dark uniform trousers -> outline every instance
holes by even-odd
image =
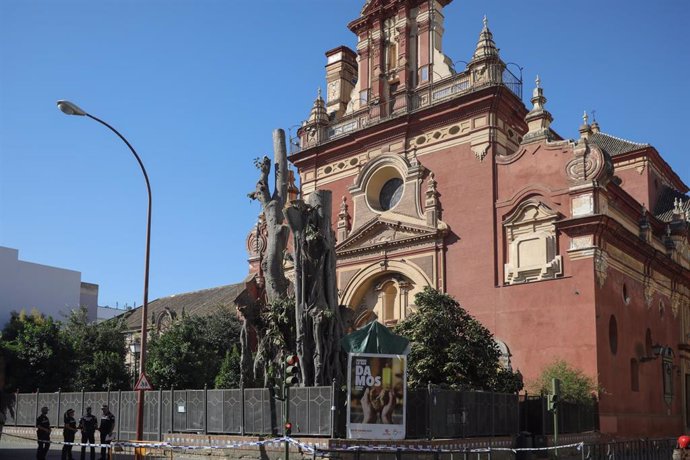
[[[85,444],[88,443],[93,444],[90,448],[90,460],[95,460],[95,447],[92,446],[95,444],[95,431],[90,432],[83,430],[82,432],[81,443]],[[86,451],[86,446],[81,446],[81,454],[80,459],[83,460],[85,459]]]

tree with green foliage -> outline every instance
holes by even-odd
[[[582,370],[571,367],[566,361],[559,359],[544,368],[538,378],[527,385],[530,392],[544,395],[552,393],[552,379],[556,378],[560,380],[561,400],[583,404],[593,404],[600,390],[596,382],[591,378],[584,374]]]
[[[83,307],[71,312],[62,331],[64,341],[70,345],[72,351],[71,356],[71,363],[72,371],[68,387],[75,392],[85,388],[92,391],[104,391],[110,389],[128,389],[131,383],[129,374],[125,363],[126,347],[123,322],[116,318],[101,323],[89,322],[87,309]]]
[[[506,392],[514,393],[522,389],[522,378],[520,374],[501,368],[499,362],[500,352],[491,332],[463,309],[453,297],[429,287],[415,296],[416,312],[395,326],[394,332],[411,340],[411,350],[408,356],[408,382],[411,387],[425,385],[429,383],[451,388]]]
[[[241,353],[236,345],[232,347],[232,351],[227,351],[222,363],[219,371],[215,378],[215,389],[231,389],[240,387],[240,367]]]
[[[70,368],[64,364],[70,362],[70,348],[60,332],[60,323],[34,310],[28,315],[23,311],[19,313],[13,312],[10,320],[3,330],[2,337],[2,345],[7,362],[8,375],[6,377],[7,387],[12,390],[29,391],[34,391],[38,388],[42,391],[54,392],[67,384]]]
[[[148,347],[146,371],[154,386],[161,388],[201,388],[205,385],[213,387],[222,362],[226,354],[239,340],[240,323],[228,308],[220,308],[210,316],[192,316],[184,314],[173,322],[169,328],[162,333],[153,335]]]

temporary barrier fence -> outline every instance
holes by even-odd
[[[549,434],[553,416],[543,408],[544,401],[530,397],[528,401],[520,401],[517,395],[497,393],[451,390],[430,385],[407,391],[406,439],[458,438],[513,435],[526,431],[536,435]],[[239,389],[165,390],[147,391],[144,395],[144,440],[154,441],[162,440],[165,433],[223,434],[244,435],[282,435],[283,419],[283,403],[277,400],[273,389],[259,388],[241,388]],[[116,418],[115,434],[118,439],[135,439],[138,393],[130,391],[79,392],[58,392],[52,393],[16,393],[16,415],[7,421],[8,425],[33,426],[42,406],[47,406],[52,425],[62,427],[63,413],[69,408],[74,409],[78,419],[86,407],[92,407],[93,415],[100,416],[100,407],[106,403]],[[290,420],[295,435],[332,438],[345,437],[346,396],[343,389],[334,385],[318,387],[290,387]],[[559,423],[561,433],[589,431],[596,428],[597,415],[596,406],[588,412],[576,407],[563,406],[560,420],[573,419],[566,412],[570,411],[578,416],[576,423]]]

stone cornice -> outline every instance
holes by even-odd
[[[571,237],[586,235],[593,235],[593,245],[603,249],[608,243],[620,248],[630,255],[646,265],[670,278],[681,282],[690,288],[690,271],[677,264],[671,257],[657,250],[626,229],[621,223],[606,215],[597,214],[588,216],[561,220],[555,223],[557,231],[562,232]]]
[[[418,225],[410,223],[404,223],[399,221],[395,222],[378,217],[371,220],[365,224],[341,243],[336,246],[336,254],[339,259],[349,257],[371,253],[376,253],[381,251],[416,246],[427,243],[434,245],[442,240],[446,232],[447,228],[445,224],[439,221],[439,228],[434,229],[426,226],[421,223]],[[380,229],[392,229],[396,231],[402,231],[415,236],[408,236],[398,239],[376,242],[363,246],[358,246],[358,243],[365,242]]]
[[[343,136],[303,150],[287,158],[300,169],[312,168],[315,162],[326,156],[329,162],[339,158],[348,158],[355,154],[391,139],[410,138],[415,132],[428,130],[481,114],[492,113],[510,114],[514,109],[519,109],[517,117],[521,117],[520,110],[526,113],[526,109],[513,93],[503,86],[489,86],[446,101],[398,116],[366,127]]]

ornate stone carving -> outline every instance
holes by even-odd
[[[644,287],[644,294],[645,304],[647,308],[651,308],[652,306],[653,296],[654,290],[652,284],[652,280],[648,278],[645,280]]]
[[[490,146],[490,144],[486,144],[485,146],[481,147],[473,147],[472,150],[475,155],[476,158],[482,163],[487,154]]]
[[[337,240],[340,242],[344,241],[347,238],[350,227],[347,200],[343,195],[338,216],[337,229]]]
[[[434,173],[433,172],[428,175],[427,186],[425,201],[425,210],[427,225],[434,228],[437,226],[438,214],[438,193],[436,188],[437,184],[434,177]]]
[[[688,308],[688,299],[686,298],[680,293],[674,290],[671,296],[671,307],[672,313],[674,318],[677,318],[679,311],[683,308]]]
[[[581,138],[573,150],[574,158],[567,163],[565,169],[570,182],[576,185],[595,181],[604,186],[612,176],[613,167],[610,162],[601,150],[594,144],[589,144],[586,138]]]
[[[246,242],[246,249],[250,258],[258,256],[266,249],[266,240],[267,236],[265,218],[263,213],[259,215],[259,219],[254,228],[248,235]]]
[[[602,250],[598,250],[595,255],[594,260],[594,265],[595,273],[599,287],[603,288],[604,285],[607,278],[608,265],[608,256],[606,252]]]
[[[508,260],[504,267],[504,279],[507,284],[513,284],[554,278],[562,274],[562,257],[557,254],[558,250],[554,223],[559,219],[559,215],[542,203],[530,200],[519,205],[515,212],[504,221],[504,225],[508,247]]]

